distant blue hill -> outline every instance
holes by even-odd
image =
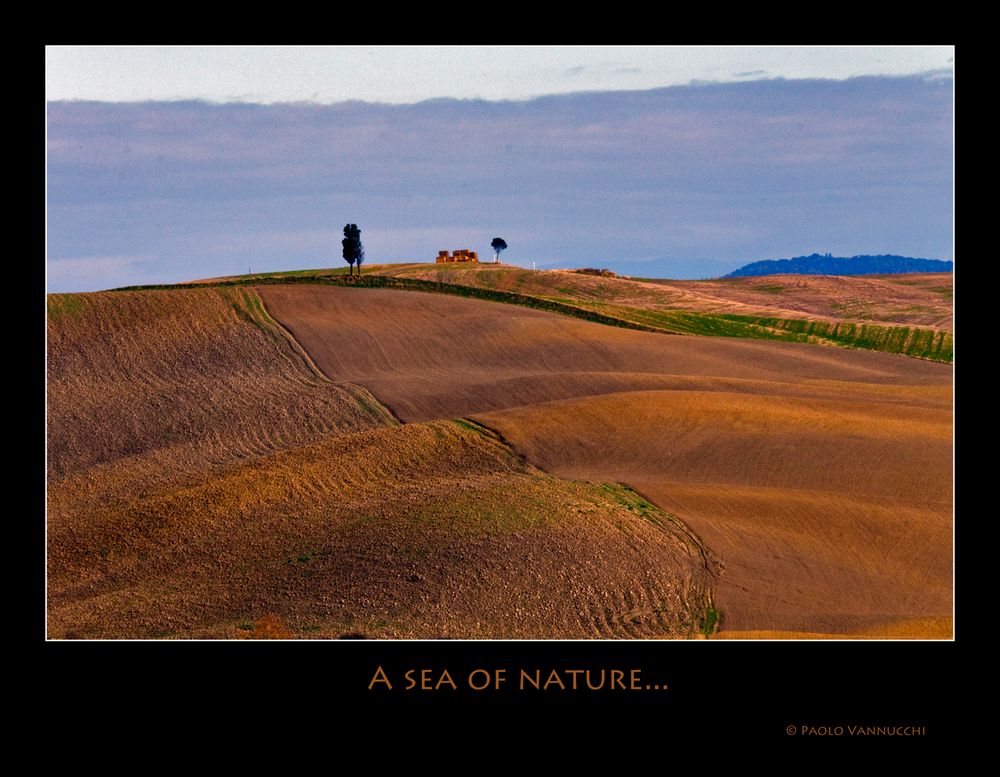
[[[757,261],[746,265],[722,277],[726,278],[786,274],[851,275],[938,272],[953,272],[953,261],[947,261],[906,257],[895,255],[862,255],[849,258],[826,255],[813,254],[809,256],[796,257],[791,259]]]

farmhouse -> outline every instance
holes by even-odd
[[[439,251],[436,259],[436,263],[467,262],[473,262],[478,263],[478,253],[467,249],[455,250],[450,256],[448,251]]]

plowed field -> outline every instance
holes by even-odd
[[[466,422],[441,421],[400,426],[363,386],[324,378],[301,347],[274,321],[250,289],[197,289],[51,296],[49,300],[48,377],[48,631],[52,638],[329,637],[691,637],[708,628],[714,595],[705,551],[678,523],[619,485],[568,482],[525,465],[491,432]],[[385,337],[360,340],[365,353]]]
[[[952,331],[953,274],[948,273],[848,276],[781,275],[705,280],[681,280],[614,278],[601,277],[565,270],[534,272],[507,265],[434,265],[385,265],[369,268],[372,273],[431,280],[534,295],[549,298],[561,298],[652,310],[680,310],[722,314],[881,322],[923,326]]]
[[[724,565],[716,593],[724,629],[746,632],[892,635],[893,623],[932,624],[926,636],[938,637],[951,612],[951,370],[948,366],[887,354],[735,339],[693,338],[628,331],[498,303],[413,292],[309,286],[270,286],[259,289],[270,310],[294,335],[330,379],[363,385],[406,422],[470,415],[502,434],[529,461],[558,476],[627,483],[691,528]]]

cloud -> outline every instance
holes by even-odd
[[[764,70],[754,70],[748,71],[734,73],[732,78],[749,78],[762,79],[768,77],[768,72]]]
[[[594,92],[509,102],[443,99],[408,105],[341,104],[257,104],[53,102],[48,105],[48,223],[50,256],[71,257],[49,277],[115,286],[154,278],[179,280],[244,272],[248,263],[261,270],[337,264],[343,223],[360,225],[370,261],[426,258],[447,247],[485,251],[498,233],[512,245],[505,257],[517,262],[556,257],[606,266],[617,257],[667,257],[692,263],[705,257],[783,257],[783,246],[831,246],[846,228],[854,231],[860,251],[951,258],[952,92],[947,82],[911,77],[813,81],[766,80],[624,92]]]

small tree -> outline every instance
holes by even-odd
[[[496,237],[491,241],[491,246],[495,253],[495,263],[499,263],[499,259],[500,253],[508,247],[506,242],[501,237]]]
[[[343,258],[350,264],[350,273],[353,277],[353,267],[356,261],[358,265],[358,274],[360,277],[361,271],[360,267],[364,259],[364,251],[360,236],[360,230],[355,224],[347,224],[344,228],[344,233],[345,237],[342,241],[343,249]]]

